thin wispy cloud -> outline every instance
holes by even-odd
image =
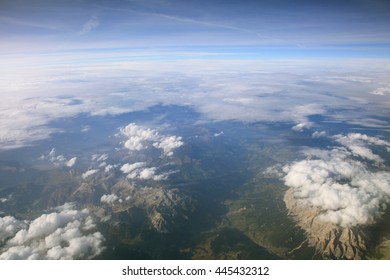
[[[100,24],[99,20],[98,20],[97,16],[94,16],[88,20],[83,26],[79,33],[79,34],[84,35],[88,33],[97,28]]]
[[[159,13],[147,12],[129,8],[121,8],[103,7],[101,8],[113,11],[117,11],[127,13],[131,13],[147,17],[167,19],[167,20],[179,23],[186,23],[192,24],[198,26],[205,26],[213,28],[221,29],[250,34],[254,36],[259,39],[265,40],[269,43],[278,44],[289,44],[294,45],[298,47],[302,47],[304,45],[294,42],[285,40],[285,39],[267,35],[263,34],[260,32],[251,29],[223,23],[209,20],[199,20],[188,17],[180,16],[175,16],[163,13]]]

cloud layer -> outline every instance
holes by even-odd
[[[13,72],[7,71],[0,80],[2,101],[0,105],[0,150],[22,147],[47,138],[52,134],[64,131],[53,124],[54,120],[72,117],[82,114],[91,116],[112,115],[143,110],[159,104],[170,105],[189,106],[201,115],[202,120],[237,120],[245,122],[263,121],[268,122],[288,122],[296,130],[300,131],[314,125],[310,119],[311,115],[325,115],[332,120],[353,123],[369,127],[389,128],[387,122],[383,121],[383,117],[387,117],[390,99],[388,94],[380,95],[369,94],[387,79],[387,74],[374,74],[367,70],[363,70],[359,77],[350,77],[346,74],[318,74],[326,71],[314,66],[301,65],[298,61],[291,61],[291,69],[284,69],[285,65],[268,63],[263,69],[247,62],[220,62],[213,68],[207,68],[209,64],[199,61],[192,63],[190,68],[188,63],[160,65],[156,62],[152,63],[109,65],[102,67],[88,65],[74,69],[63,67],[49,68],[33,71],[28,70]],[[138,151],[154,145],[168,155],[183,141],[179,138],[163,139],[156,130],[131,125],[123,130],[124,134],[130,134],[125,144],[129,150]]]
[[[93,258],[102,252],[104,239],[101,233],[96,231],[94,222],[87,209],[77,210],[70,204],[65,204],[49,214],[44,214],[34,220],[28,221],[20,221],[11,216],[0,218],[0,259],[88,259]]]

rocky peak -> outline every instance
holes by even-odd
[[[293,192],[290,188],[286,193],[284,199],[285,202],[290,215],[296,220],[298,226],[306,232],[309,244],[317,249],[315,250],[319,256],[324,259],[363,259],[367,257],[367,245],[369,241],[369,237],[364,228],[354,227],[342,227],[333,223],[327,222],[320,218],[320,211],[318,208],[311,206],[303,206],[294,196]]]

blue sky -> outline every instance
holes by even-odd
[[[102,0],[98,1],[84,0],[53,1],[45,0],[30,1],[26,0],[1,0],[0,5],[0,52],[7,62],[28,61],[29,59],[56,63],[86,61],[128,61],[149,60],[220,59],[224,60],[243,59],[286,58],[325,58],[329,57],[364,58],[388,58],[390,54],[390,2],[386,0],[296,1],[280,0],[260,1],[215,1],[142,0],[114,1]]]

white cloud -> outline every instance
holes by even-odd
[[[390,202],[390,173],[383,171],[373,172],[368,170],[364,164],[351,158],[349,153],[342,149],[334,149],[330,151],[323,151],[316,156],[324,156],[318,159],[309,159],[293,163],[284,167],[286,174],[284,178],[285,183],[293,192],[293,197],[302,207],[311,208],[315,208],[319,210],[318,217],[325,222],[329,222],[344,227],[360,225],[373,224],[382,214],[385,208],[385,204]]]
[[[376,164],[380,159],[366,146],[375,144],[387,147],[388,142],[379,138],[357,133],[351,133],[347,135],[338,135],[328,138],[344,146],[327,149],[307,148],[303,151],[307,158],[283,167],[285,185],[289,187],[283,198],[290,215],[296,220],[298,226],[305,230],[308,238],[308,243],[316,248],[324,257],[349,258],[360,258],[364,256],[367,248],[367,225],[372,225],[381,220],[390,202],[390,172],[381,164]],[[376,161],[358,161],[362,157],[372,159]],[[337,245],[332,241],[337,239]]]
[[[345,139],[351,141],[356,141],[360,140],[376,145],[390,146],[390,142],[383,140],[377,137],[372,137],[364,134],[356,133],[351,133],[346,136],[344,136],[336,135],[337,140],[340,141]]]
[[[92,155],[91,159],[92,161],[96,161],[99,162],[104,161],[108,159],[108,154],[104,153],[105,154],[96,154]]]
[[[24,93],[23,89],[7,97],[2,95],[2,104],[0,104],[0,149],[11,149],[30,145],[34,142],[48,138],[52,134],[62,131],[60,129],[49,127],[49,123],[55,118],[57,118],[73,116],[79,112],[84,110],[81,104],[74,105],[71,98],[67,99],[51,97],[45,97],[44,94],[39,97],[35,97],[33,93],[31,94]],[[36,90],[34,85],[32,92]],[[39,89],[39,84],[35,86]]]
[[[99,169],[91,169],[85,172],[81,175],[83,179],[85,179],[99,172]]]
[[[383,162],[383,160],[380,156],[373,153],[372,150],[367,147],[368,144],[390,147],[390,142],[381,139],[376,137],[371,137],[363,134],[357,133],[351,133],[345,136],[343,135],[335,135],[333,138],[338,142],[350,150],[354,154],[373,161],[378,162]]]
[[[144,179],[147,180],[151,179],[155,180],[156,177],[157,179],[160,178],[155,176],[156,170],[156,168],[155,167],[151,167],[149,168],[145,168],[141,170],[140,171],[138,176],[140,179]]]
[[[11,216],[6,216],[4,217],[0,217],[0,244],[6,240],[13,236],[21,229],[26,227],[26,224],[22,221],[20,221]]]
[[[310,115],[321,114],[334,121],[340,121],[374,127],[388,128],[388,124],[381,119],[388,116],[389,101],[387,93],[378,100],[366,93],[372,91],[373,85],[386,85],[386,75],[376,76],[366,72],[361,74],[362,78],[371,79],[370,83],[348,80],[337,86],[327,82],[327,77],[323,77],[316,72],[318,68],[293,62],[294,70],[287,74],[281,63],[267,63],[269,69],[257,68],[254,63],[240,62],[221,62],[207,70],[209,66],[203,62],[190,62],[197,67],[190,67],[185,61],[162,66],[156,62],[106,64],[104,67],[85,65],[76,69],[60,66],[40,68],[27,68],[23,60],[23,68],[19,68],[15,71],[3,71],[0,81],[3,92],[0,107],[0,150],[11,149],[33,144],[63,130],[55,126],[53,120],[78,116],[82,114],[91,116],[141,111],[158,104],[188,106],[200,114],[203,120],[238,120],[246,122],[259,121],[306,123]],[[136,137],[126,144],[130,150],[141,150],[157,141],[147,143]],[[57,61],[62,63],[66,57],[61,57]],[[345,77],[339,73],[330,76]],[[166,74],[172,70],[176,70],[175,74]],[[133,79],[126,79],[130,73]],[[134,72],[135,67],[141,70]]]
[[[109,155],[106,153],[102,153],[104,154],[93,154],[91,157],[92,165],[91,163],[90,169],[95,171],[92,172],[88,171],[84,173],[87,178],[90,175],[94,174],[100,170],[105,173],[107,173],[113,170],[119,166],[118,164],[109,164],[105,161],[109,158]]]
[[[66,162],[66,166],[71,167],[73,167],[75,164],[77,160],[77,157],[74,157],[72,158]]]
[[[81,34],[83,35],[88,33],[99,26],[100,23],[99,22],[96,16],[94,16],[85,23],[80,33]]]
[[[326,135],[328,134],[324,131],[316,131],[312,134],[312,138],[320,138],[328,136]]]
[[[296,131],[301,132],[305,129],[309,128],[313,126],[313,123],[311,122],[302,122],[304,123],[299,123],[296,125],[292,127],[292,130]]]
[[[283,166],[281,164],[278,164],[268,167],[262,172],[265,176],[273,178],[281,178],[286,174],[283,171]]]
[[[107,164],[104,169],[104,173],[105,171],[106,173],[111,171],[117,167],[117,165],[115,165]]]
[[[83,126],[81,130],[81,132],[85,133],[90,131],[91,129],[91,127],[89,126]]]
[[[254,100],[252,98],[248,98],[239,97],[235,98],[224,98],[223,101],[229,103],[233,104],[246,105],[250,105]]]
[[[77,160],[77,157],[74,157],[68,160],[64,155],[57,155],[57,152],[55,148],[52,148],[48,154],[46,155],[41,155],[39,159],[42,160],[47,160],[57,166],[62,166],[73,167],[75,164]]]
[[[120,129],[121,134],[128,138],[124,143],[125,148],[129,149],[131,151],[138,151],[146,149],[152,146],[159,149],[162,149],[165,156],[172,156],[175,149],[183,145],[182,138],[178,136],[167,136],[161,135],[155,130],[137,125],[133,123],[131,123],[125,127]]]
[[[371,94],[376,95],[384,96],[385,95],[389,95],[390,93],[390,85],[386,85],[388,86],[379,87],[372,91]]]
[[[170,174],[174,173],[174,171],[157,174],[157,168],[155,167],[145,167],[147,163],[143,162],[135,162],[137,163],[129,164],[125,164],[121,167],[121,171],[126,174],[128,174],[127,177],[129,179],[151,180],[157,181],[166,180]]]
[[[100,232],[94,232],[95,225],[87,209],[79,210],[75,210],[72,204],[65,204],[49,214],[44,214],[32,221],[19,221],[12,217],[8,216],[0,219],[0,234],[2,243],[0,247],[0,259],[78,259],[93,258],[102,252],[104,239]]]
[[[106,196],[106,194],[101,197],[100,201],[108,204],[111,204],[119,200],[119,197],[117,195],[113,194],[107,194]]]
[[[184,144],[181,140],[182,140],[182,138],[177,136],[169,136],[167,137],[163,137],[160,141],[153,144],[154,147],[163,149],[164,155],[168,156],[172,156],[173,154],[173,150],[180,147]]]
[[[120,129],[121,133],[128,138],[125,142],[124,146],[131,151],[139,151],[147,148],[148,146],[148,142],[158,140],[159,137],[157,132],[154,130],[147,128],[142,127],[137,125],[133,123],[131,123],[125,127]]]
[[[73,235],[70,240],[66,231],[64,234],[65,238],[63,240],[67,241],[69,245],[65,247],[62,247],[59,245],[53,247],[47,251],[47,259],[63,259],[86,258],[93,258],[101,253],[101,246],[103,239],[102,235],[98,232],[93,233],[86,236],[80,236],[80,234],[77,230],[71,235]]]
[[[134,124],[135,123],[131,123],[125,127],[120,128],[120,136],[125,136],[124,147],[131,151],[139,151],[153,147],[162,150],[163,155],[169,157],[173,155],[174,150],[180,147],[184,144],[181,137],[172,135],[170,136],[161,135],[155,130]],[[127,179],[151,180],[158,181],[167,179],[170,174],[175,172],[167,172],[158,174],[158,170],[157,167],[147,167],[147,162],[137,162],[132,164],[128,163],[124,164],[120,169],[123,173],[127,174]]]
[[[122,172],[127,174],[130,173],[135,170],[141,168],[145,166],[147,164],[144,162],[138,162],[131,164],[127,163],[123,165],[120,169]]]

